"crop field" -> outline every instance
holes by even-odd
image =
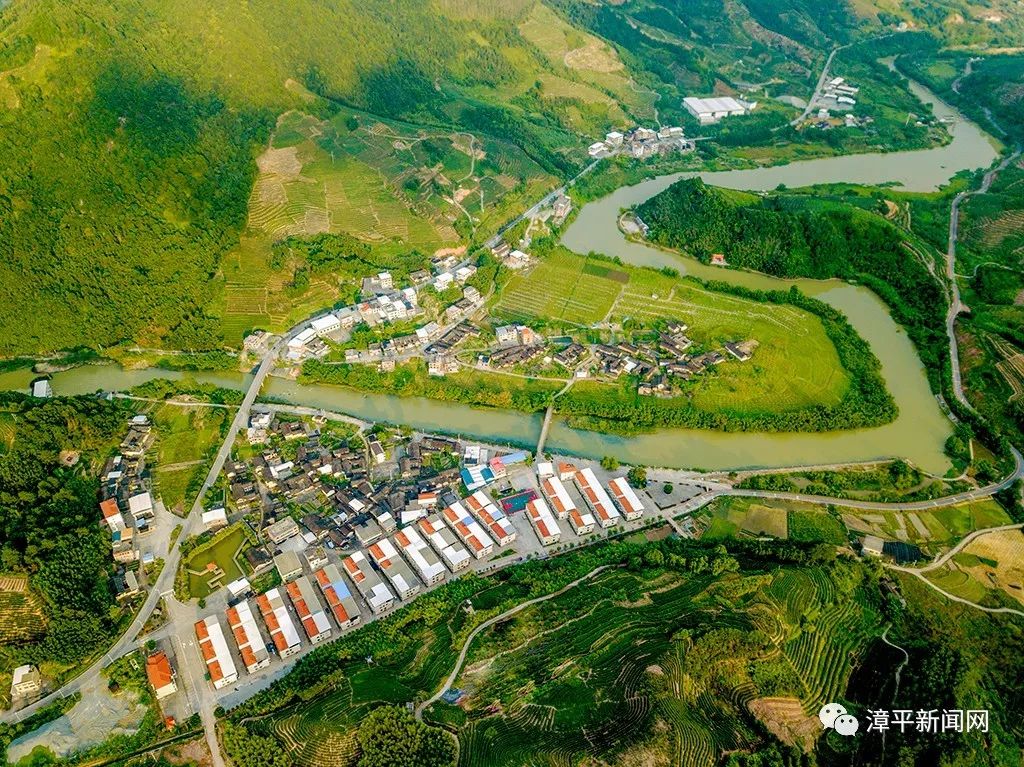
[[[843,522],[849,530],[862,534],[876,535],[886,540],[903,541],[917,545],[926,553],[935,553],[958,541],[972,530],[1008,524],[1012,521],[1004,510],[994,500],[984,500],[931,511],[921,511],[905,514],[887,511],[860,512],[849,509],[841,509]]]
[[[659,568],[638,572],[615,569],[490,628],[475,638],[456,682],[458,703],[437,702],[423,713],[425,721],[443,725],[459,739],[459,767],[518,767],[585,763],[715,765],[729,752],[756,749],[764,740],[753,717],[782,732],[783,741],[797,745],[817,733],[808,714],[826,700],[843,700],[851,670],[878,630],[879,617],[851,579],[850,564],[823,567],[783,567],[764,572],[695,575]],[[355,731],[367,711],[382,703],[401,704],[428,696],[453,666],[466,612],[452,604],[428,626],[414,621],[405,650],[366,660],[357,651],[330,680],[325,691],[251,723],[254,732],[277,739],[292,762],[300,767],[351,767],[358,760]],[[509,583],[487,581],[470,599],[476,611],[484,611],[511,588]],[[765,665],[778,675],[768,683],[754,670]]]
[[[836,351],[818,318],[795,307],[767,304],[706,290],[698,286],[647,270],[631,272],[630,281],[615,304],[611,317],[613,321],[630,320],[649,323],[661,318],[679,319],[691,326],[687,334],[699,345],[712,349],[724,342],[755,339],[759,344],[752,359],[746,363],[721,365],[713,376],[702,376],[692,388],[692,405],[707,410],[721,409],[782,411],[812,404],[834,404],[840,401],[848,388],[849,380],[841,365]]]
[[[974,540],[942,568],[928,574],[928,578],[951,593],[976,601],[982,600],[994,590],[1000,591],[1019,602],[1024,603],[1024,534],[1017,529],[986,534]]]
[[[27,576],[0,574],[0,644],[13,644],[30,641],[45,633],[46,623],[42,605],[37,597],[29,589]]]
[[[606,318],[623,286],[622,281],[614,276],[625,272],[603,272],[604,262],[594,262],[566,251],[560,250],[543,259],[525,273],[517,273],[502,292],[494,311],[511,319],[523,319],[540,318],[577,326],[589,326],[601,322]]]

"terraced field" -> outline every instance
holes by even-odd
[[[19,575],[0,575],[0,644],[16,644],[36,639],[45,632],[46,623],[42,605],[38,597],[29,590],[27,577]]]
[[[607,268],[604,262],[591,262],[587,259],[564,251],[557,251],[530,268],[527,272],[515,275],[502,293],[495,310],[501,315],[510,319],[526,320],[539,318],[552,320],[574,326],[588,326],[604,321],[623,287],[623,282],[593,268],[588,274],[587,266]],[[626,273],[615,270],[615,276]]]
[[[437,702],[423,713],[425,721],[445,727],[459,739],[459,767],[518,767],[588,763],[716,765],[729,753],[753,751],[766,743],[763,717],[787,717],[794,732],[806,734],[806,714],[825,700],[843,700],[851,670],[878,632],[879,618],[859,583],[856,563],[842,562],[820,567],[771,566],[714,575],[670,568],[610,569],[581,585],[489,628],[474,640],[454,687],[458,703]],[[256,732],[276,738],[298,767],[348,767],[357,761],[355,731],[365,714],[378,704],[402,704],[427,698],[451,669],[468,627],[516,590],[514,579],[486,581],[470,597],[476,616],[453,603],[443,613],[427,610],[428,619],[404,624],[400,648],[386,654],[372,639],[376,624],[339,670],[324,678],[328,690],[250,724]],[[768,682],[757,671],[766,665],[782,671]],[[375,645],[382,655],[362,656]]]

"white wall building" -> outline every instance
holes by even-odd
[[[238,674],[221,626],[215,614],[195,623],[195,631],[199,646],[200,652],[206,664],[210,681],[216,689],[221,689],[237,681]]]

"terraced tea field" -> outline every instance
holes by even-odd
[[[716,575],[662,567],[613,568],[488,628],[475,638],[453,686],[458,702],[439,701],[424,711],[424,721],[442,726],[459,739],[459,767],[518,767],[588,763],[671,764],[713,767],[729,753],[754,751],[765,744],[764,727],[773,727],[784,741],[796,746],[818,734],[808,715],[825,700],[843,700],[852,669],[880,631],[881,618],[873,606],[879,597],[865,591],[857,563],[838,562],[818,567],[770,565]],[[479,581],[470,597],[473,613],[465,611],[463,597],[427,609],[420,618],[393,626],[402,638],[392,652],[374,638],[378,623],[356,632],[322,693],[251,721],[254,732],[275,738],[298,767],[353,767],[358,759],[355,731],[367,712],[382,704],[401,705],[430,697],[451,669],[470,627],[518,589],[514,579]]]
[[[45,632],[46,622],[43,607],[38,597],[29,590],[27,575],[0,575],[0,644],[15,644],[30,641],[39,637]]]

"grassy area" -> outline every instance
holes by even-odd
[[[156,463],[153,473],[155,487],[168,509],[180,511],[194,499],[192,493],[207,470],[206,460],[219,440],[230,416],[231,411],[220,408],[187,407],[165,404],[156,407],[150,415],[158,435],[156,443]]]

